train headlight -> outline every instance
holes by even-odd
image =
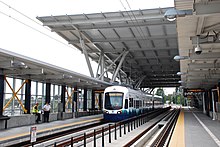
[[[122,112],[123,111],[118,111],[117,114],[121,114]]]
[[[108,114],[109,112],[105,110],[104,112]]]

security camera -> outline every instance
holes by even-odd
[[[168,21],[172,21],[176,20],[177,14],[177,12],[175,8],[171,8],[173,9],[169,9],[165,12],[164,16]]]
[[[197,44],[196,48],[195,46],[195,51],[194,52],[198,55],[200,55],[202,52],[202,47],[201,49],[200,45]]]

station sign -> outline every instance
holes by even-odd
[[[184,89],[183,95],[186,97],[187,96],[191,95],[195,95],[196,93],[205,92],[205,90],[203,89]]]
[[[30,141],[31,143],[36,142],[37,134],[37,127],[36,126],[32,126],[30,129]]]

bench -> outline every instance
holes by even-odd
[[[0,122],[1,120],[5,121],[5,129],[7,129],[7,120],[9,120],[11,118],[7,116],[0,116]]]

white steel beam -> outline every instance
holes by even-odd
[[[104,18],[95,18],[87,20],[77,19],[79,20],[72,20],[70,16],[69,15],[70,20],[65,20],[61,22],[56,21],[46,22],[43,23],[44,26],[54,26],[71,25],[88,24],[104,23],[109,22],[124,22],[129,21],[132,19],[128,16],[121,17],[111,17],[103,19]],[[155,15],[149,14],[151,15],[136,15],[135,18],[136,21],[141,20],[160,19],[164,19],[164,15],[162,14],[153,14]],[[53,16],[53,17],[57,18],[54,16]]]
[[[92,77],[94,77],[94,76],[91,64],[89,59],[88,54],[85,48],[85,44],[83,39],[81,37],[80,41],[81,48],[83,49],[83,52],[88,66],[91,78]],[[80,35],[81,36],[81,33],[79,33]]]
[[[136,89],[139,88],[144,79],[145,79],[146,75],[145,75],[141,77],[135,86]]]
[[[4,69],[3,72],[5,75],[39,75],[44,73],[43,69],[23,69],[9,70]]]
[[[176,39],[177,37],[177,35],[165,35],[163,36],[151,36],[146,38],[140,37],[129,37],[117,38],[101,39],[92,39],[91,41],[94,43],[109,42],[118,42],[133,41],[139,41],[154,40],[169,39]],[[69,43],[71,44],[75,44],[81,42],[78,40],[70,40]],[[90,43],[89,41],[85,41],[85,43]]]
[[[166,51],[170,50],[171,52],[174,51],[178,50],[177,46],[173,46],[165,47],[167,46],[163,47],[165,46],[161,47],[152,47],[136,48],[130,48],[129,50],[130,52],[143,51]],[[114,48],[116,49],[109,48],[105,48],[104,51],[104,53],[113,53],[111,54],[121,52],[125,49],[123,48]],[[92,52],[91,50],[86,52],[90,53],[99,53],[99,51],[93,51]]]
[[[106,72],[111,68],[114,63],[115,65],[115,63],[122,55],[126,53],[125,49],[112,63],[108,66],[106,70],[102,73],[101,74],[98,79],[100,79],[105,73]]]
[[[101,51],[100,58],[101,58],[101,62],[100,73],[104,73],[105,63],[104,57],[104,53],[102,49]],[[104,81],[104,74],[101,78],[102,81]]]
[[[98,63],[98,65],[96,73],[96,78],[98,78],[99,70],[99,68],[101,65],[100,66],[101,62],[101,55],[100,55]]]
[[[114,82],[119,71],[124,60],[126,56],[129,52],[130,51],[126,51],[122,56],[122,57],[114,73],[113,72],[112,80],[110,81]]]
[[[92,26],[88,25],[83,26],[79,26],[78,29],[80,29],[82,31],[87,31],[92,29],[93,30],[110,29],[115,28],[113,29],[120,28],[128,28],[128,27],[130,28],[140,26],[148,26],[161,24],[168,25],[175,25],[175,22],[159,20],[157,21],[153,21],[137,22],[128,23],[116,24],[108,24],[110,23],[104,24],[96,24]],[[57,27],[53,28],[55,27],[51,28],[52,33],[53,32],[57,32],[66,31],[76,30],[71,27],[65,27],[65,28],[61,26],[62,27],[57,26]],[[69,25],[68,23],[67,25]]]
[[[5,61],[1,61],[0,64],[0,68],[7,68],[12,67],[12,65],[13,61],[11,60],[7,60]]]
[[[203,32],[204,28],[204,22],[205,18],[206,17],[202,16],[198,18],[197,28],[196,31],[196,35],[201,35],[204,31]]]
[[[93,45],[100,53],[101,51],[101,49],[96,46],[89,38],[80,31],[77,27],[72,24],[71,25],[74,29],[78,30],[79,36],[80,34],[81,40],[83,38]],[[108,60],[111,62],[113,62],[108,56],[104,54],[104,55],[107,59]],[[121,70],[123,74],[124,72],[125,76],[127,74],[125,72]],[[68,21],[71,22],[71,20]],[[70,19],[68,16],[67,17]],[[85,50],[86,52],[86,49]],[[93,75],[93,72],[92,73]],[[94,75],[93,76],[94,78]]]

